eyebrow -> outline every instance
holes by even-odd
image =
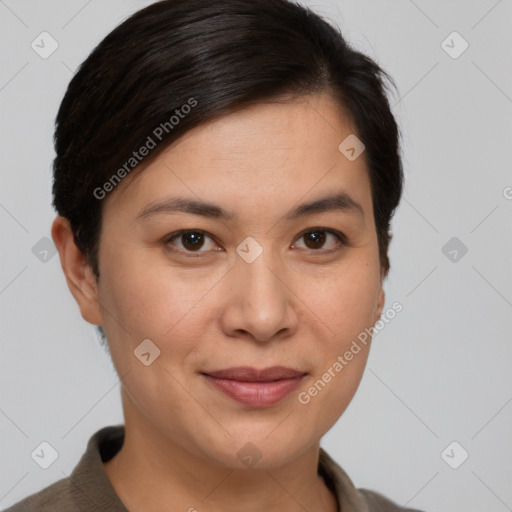
[[[235,220],[238,216],[236,213],[225,209],[217,205],[210,203],[182,197],[174,197],[162,201],[150,204],[143,208],[137,216],[137,219],[144,219],[157,214],[170,214],[178,212],[192,214],[209,218],[225,220]],[[294,208],[285,214],[283,218],[286,220],[293,220],[303,216],[319,213],[337,211],[352,214],[359,214],[364,220],[364,212],[362,206],[346,193],[342,192],[315,200],[311,202],[302,204]]]

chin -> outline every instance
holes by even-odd
[[[279,422],[274,421],[270,427],[268,423],[258,428],[252,423],[248,425],[241,425],[235,431],[230,430],[231,436],[223,436],[222,440],[218,440],[218,444],[211,444],[203,451],[203,455],[215,460],[224,467],[232,469],[269,469],[279,467],[294,460],[310,447],[320,440],[309,437],[305,439],[300,439],[300,432],[305,430],[301,428],[291,431],[289,427],[279,432]]]

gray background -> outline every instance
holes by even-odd
[[[350,407],[321,444],[343,466],[358,487],[373,488],[410,507],[440,512],[512,510],[512,443],[511,439],[512,397],[510,316],[512,307],[511,250],[512,176],[510,172],[512,145],[511,1],[328,0],[306,3],[338,24],[353,45],[377,60],[395,79],[400,93],[391,100],[402,129],[406,190],[394,222],[394,237],[390,252],[392,267],[386,286],[388,308],[397,299],[405,309],[376,336],[363,381]],[[2,173],[0,216],[2,231],[2,257],[0,284],[1,341],[0,396],[0,507],[4,508],[72,472],[91,435],[102,426],[123,423],[118,379],[93,327],[83,321],[61,273],[58,256],[43,252],[54,215],[50,196],[53,120],[72,73],[94,47],[118,22],[150,1],[26,1],[0,0],[1,77],[0,81]],[[45,471],[29,455],[44,440],[57,449],[58,459]],[[48,31],[60,46],[48,59],[42,59],[30,46],[42,31]],[[470,45],[457,59],[447,54],[441,43],[456,30]],[[453,440],[462,447],[447,451],[452,465],[460,464],[462,448],[469,453],[468,460],[453,470],[440,455]],[[469,249],[465,255],[455,246],[457,258],[442,247],[454,236]],[[462,48],[460,39],[447,39],[452,54]]]

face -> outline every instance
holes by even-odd
[[[359,386],[370,345],[352,342],[379,318],[384,298],[369,178],[363,155],[351,162],[337,148],[354,130],[332,99],[324,93],[283,103],[262,103],[195,129],[171,146],[133,180],[127,179],[105,200],[99,254],[100,278],[96,286],[97,313],[85,319],[104,326],[117,372],[123,379],[126,421],[137,422],[186,452],[231,467],[241,467],[237,453],[250,441],[262,456],[259,468],[292,460],[317,442],[342,414]]]

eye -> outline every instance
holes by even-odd
[[[177,245],[180,251],[189,253],[194,252],[198,253],[207,252],[213,248],[216,245],[212,238],[203,231],[197,230],[190,230],[188,231],[180,231],[171,235],[167,238],[165,243],[168,245]],[[200,250],[205,248],[205,250]]]
[[[304,239],[306,245],[305,249],[309,249],[315,251],[319,251],[331,238],[330,248],[324,249],[324,252],[330,252],[335,251],[349,244],[348,243],[346,236],[342,233],[335,230],[329,230],[321,228],[313,228],[301,234],[298,240]],[[298,247],[302,249],[304,247]]]
[[[183,230],[172,234],[165,240],[165,244],[178,252],[188,253],[189,255],[193,253],[207,253],[213,250],[222,250],[221,248],[215,249],[216,243],[212,237],[205,232],[200,230]],[[348,244],[346,236],[342,233],[335,230],[330,230],[322,228],[312,228],[300,235],[298,240],[304,239],[306,247],[299,247],[295,244],[292,248],[311,250],[315,252],[333,252],[340,249]],[[331,246],[324,249],[326,243]]]

